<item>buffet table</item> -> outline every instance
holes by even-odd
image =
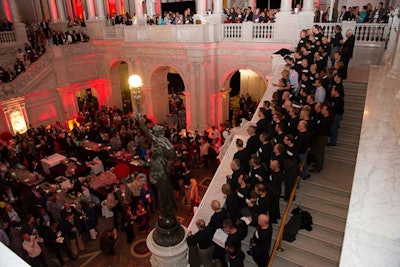
[[[43,168],[43,170],[46,174],[50,174],[50,168],[51,168],[58,165],[62,162],[66,160],[68,158],[60,154],[56,153],[54,154],[49,156],[45,158],[41,159],[41,163]]]

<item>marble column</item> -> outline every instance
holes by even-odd
[[[103,0],[96,0],[95,4],[97,17],[100,19],[104,19],[105,17],[104,7],[104,3]]]
[[[207,0],[207,13],[210,9],[211,12],[213,9],[213,0]]]
[[[20,15],[18,7],[16,3],[16,0],[4,0],[4,5],[5,7],[8,3],[9,11],[11,11],[11,18],[7,13],[7,19],[15,23],[16,22],[20,22]],[[6,7],[6,12],[8,12]]]
[[[204,15],[206,10],[206,0],[196,0],[196,10],[197,14],[202,15]]]
[[[64,7],[63,0],[56,0],[56,4],[59,17],[59,20],[62,21],[66,21],[66,19]]]
[[[147,9],[146,13],[148,17],[152,18],[155,14],[155,0],[146,0],[146,11]]]
[[[49,7],[50,11],[50,16],[52,21],[54,22],[59,20],[59,18],[57,10],[57,6],[55,0],[48,0]]]
[[[194,62],[194,68],[195,72],[194,76],[197,76],[195,84],[191,84],[196,87],[196,93],[197,111],[198,124],[199,130],[206,130],[209,126],[210,112],[209,114],[210,109],[214,108],[216,106],[210,107],[210,100],[207,88],[208,88],[207,83],[207,76],[208,72],[207,63]]]
[[[94,2],[93,0],[86,0],[87,8],[87,19],[90,20],[95,19],[96,15],[95,11]]]
[[[388,42],[387,47],[382,58],[380,63],[383,65],[388,66],[390,66],[394,57],[394,53],[396,49],[398,38],[398,31],[395,26],[392,26],[390,29],[390,37]]]
[[[222,0],[213,0],[214,6],[213,14],[214,13],[215,14],[222,14],[223,12],[223,5],[222,7],[223,3]]]
[[[391,69],[387,75],[388,79],[389,78],[395,79],[398,75],[400,70],[400,34],[398,34],[396,51],[395,52],[393,61]]]
[[[72,4],[71,0],[67,0],[66,3],[67,11],[69,19],[70,17],[71,22],[75,21],[74,20],[74,13]]]
[[[291,1],[289,0],[281,0],[281,4],[280,8],[281,12],[291,12]]]
[[[117,15],[121,15],[122,7],[121,9],[121,4],[120,0],[116,0],[116,11]]]
[[[186,128],[188,129],[192,129],[192,115],[191,108],[192,110],[191,103],[191,93],[187,91],[185,91],[183,92],[184,98],[184,103],[186,111]]]
[[[303,5],[302,11],[309,12],[311,11],[312,13],[314,6],[314,1],[312,0],[304,0]]]
[[[142,18],[143,16],[143,10],[142,1],[140,0],[135,0],[135,13],[137,17],[138,18]]]

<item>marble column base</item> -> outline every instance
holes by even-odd
[[[188,247],[186,242],[186,238],[185,238],[178,244],[174,246],[170,247],[164,247],[160,246],[154,242],[153,235],[156,230],[152,230],[148,236],[146,242],[147,247],[152,253],[150,260],[151,266],[156,267],[174,266],[175,267],[187,267],[188,265],[187,255],[188,251]],[[185,232],[185,236],[187,236],[188,230],[186,227],[182,226]]]

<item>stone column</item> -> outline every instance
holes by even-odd
[[[117,15],[121,15],[121,9],[122,11],[121,4],[120,0],[116,0],[116,11]]]
[[[209,114],[211,113],[207,112],[216,107],[210,107],[210,97],[208,93],[207,78],[206,78],[209,73],[207,72],[208,68],[206,63],[194,62],[194,67],[196,78],[196,83],[191,85],[196,87],[196,96],[195,100],[197,103],[197,110],[198,126],[200,131],[207,129],[209,126]],[[212,111],[211,114],[216,115],[212,113]]]
[[[155,14],[155,0],[146,0],[146,7],[147,13],[146,13],[148,17],[152,18]]]
[[[281,12],[291,12],[291,1],[289,0],[281,0],[281,4],[280,8]]]
[[[135,0],[135,13],[137,17],[138,18],[142,18],[143,16],[143,10],[142,1],[140,0]]]
[[[97,17],[100,19],[104,19],[105,17],[104,7],[104,3],[103,0],[96,0],[95,4]]]
[[[67,7],[67,12],[69,17],[72,23],[74,20],[74,14],[73,7],[71,1],[66,1]]]
[[[213,0],[207,0],[207,13],[208,11],[208,10],[213,11]]]
[[[197,14],[202,15],[204,15],[206,12],[206,0],[196,0],[196,8]]]
[[[94,4],[93,0],[86,0],[87,8],[87,20],[91,20],[95,19],[96,16]]]
[[[196,129],[192,129],[192,114],[191,109],[192,111],[191,102],[191,93],[187,91],[185,91],[183,92],[184,98],[184,103],[186,111],[186,128],[191,130],[195,130]]]
[[[213,13],[216,14],[222,14],[223,12],[223,8],[222,4],[223,6],[222,0],[215,0],[213,2],[214,4],[214,8]]]
[[[395,56],[393,60],[392,68],[391,69],[387,75],[388,79],[389,78],[395,79],[398,75],[400,70],[400,34],[398,34],[396,51],[395,52]]]
[[[313,12],[314,5],[314,1],[312,0],[304,0],[303,5],[302,11],[309,12]]]
[[[63,0],[57,0],[56,3],[58,13],[59,17],[59,20],[62,21],[66,21],[65,11],[64,9]]]
[[[58,11],[57,13],[57,8],[55,0],[48,0],[49,7],[50,11],[50,15],[52,22],[58,21],[59,20]]]
[[[14,23],[16,22],[19,23],[20,21],[20,15],[18,7],[16,4],[16,0],[4,0],[4,4],[6,12],[7,14],[10,10],[11,14],[10,18],[8,13],[7,15],[7,18]],[[7,9],[7,4],[9,8],[9,10],[7,10]]]

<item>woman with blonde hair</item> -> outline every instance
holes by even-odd
[[[197,180],[195,178],[191,178],[190,180],[189,193],[189,197],[191,205],[192,211],[193,214],[193,208],[198,206],[200,202],[200,200],[199,196]]]

